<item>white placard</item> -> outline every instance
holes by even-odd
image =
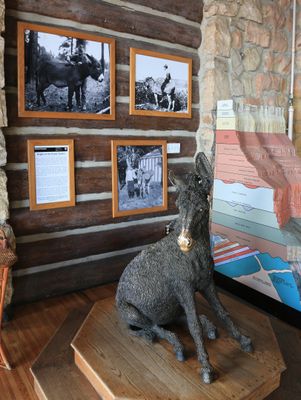
[[[49,146],[34,146],[35,173],[36,185],[36,204],[42,204],[59,202],[70,201],[69,162],[69,145],[60,145]]]
[[[167,143],[167,152],[168,154],[172,154],[173,152],[173,154],[180,153],[180,143]]]

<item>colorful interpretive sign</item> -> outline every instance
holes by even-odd
[[[301,159],[297,156],[293,145],[286,135],[281,110],[273,108],[245,108],[239,111],[232,102],[224,102],[222,110],[218,110],[217,125],[216,139],[216,155],[212,220],[211,229],[215,267],[217,271],[301,312],[301,176]],[[229,124],[224,121],[229,117]],[[232,128],[225,129],[228,125]]]

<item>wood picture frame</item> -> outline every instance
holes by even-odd
[[[167,143],[163,140],[111,140],[112,162],[112,213],[114,217],[164,211],[168,209],[167,196]]]
[[[32,118],[96,119],[105,120],[115,120],[115,39],[43,25],[32,24],[25,22],[18,22],[18,116]]]
[[[30,206],[30,210],[38,210],[74,206],[75,204],[74,147],[74,139],[40,139],[38,140],[27,140],[28,160],[29,199]]]
[[[130,114],[133,115],[182,118],[192,118],[192,59],[168,54],[134,48],[130,48]]]

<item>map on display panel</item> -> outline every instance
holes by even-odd
[[[294,146],[285,133],[285,122],[282,108],[243,106],[238,108],[232,100],[218,101],[216,140],[215,171],[211,229],[215,270],[301,312],[301,160],[296,154]]]

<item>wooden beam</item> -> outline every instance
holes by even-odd
[[[96,134],[92,135],[79,135],[70,133],[67,137],[74,139],[75,145],[75,155],[76,161],[111,161],[111,140],[117,140],[121,138],[120,136],[114,135],[101,136]],[[34,139],[39,140],[49,136],[53,137],[55,135],[49,134],[46,127],[45,129],[41,129],[41,134],[37,135],[30,134],[26,135],[6,135],[6,147],[8,155],[8,163],[27,163],[27,140]],[[183,157],[193,157],[196,150],[195,138],[163,136],[163,133],[162,136],[156,137],[156,140],[167,140],[167,143],[180,143],[180,154],[168,154],[168,159]],[[121,139],[128,140],[142,140],[146,138],[142,136],[137,136],[133,137],[124,135]],[[62,135],[58,135],[60,138]]]
[[[129,33],[144,37],[167,41],[172,43],[176,43],[195,48],[199,48],[201,41],[201,30],[195,27],[182,24],[163,17],[156,16],[146,13],[128,10],[119,6],[99,1],[87,0],[73,1],[75,0],[68,0],[52,1],[51,4],[46,0],[40,0],[38,3],[34,0],[11,0],[8,8],[20,11],[31,12],[42,15],[79,22],[83,24],[88,24],[120,32]]]
[[[10,210],[10,223],[13,227],[16,236],[22,236],[40,233],[58,232],[62,230],[66,230],[79,228],[83,228],[89,226],[110,224],[117,221],[112,216],[112,199],[107,200],[80,202],[74,207],[31,212],[28,208],[14,209]],[[159,216],[163,216],[177,213],[177,209],[175,205],[176,193],[170,193],[168,197],[168,210],[159,214],[157,213],[148,213],[148,218]],[[144,219],[146,215],[138,214],[137,215],[118,218],[118,222],[121,222]]]
[[[195,109],[192,110],[192,119],[185,119],[169,117],[161,118],[163,117],[154,118],[147,116],[135,116],[129,115],[129,104],[117,103],[116,108],[116,121],[98,120],[84,120],[45,118],[20,118],[17,114],[17,94],[11,93],[6,94],[9,126],[38,126],[45,127],[49,126],[70,127],[76,127],[89,129],[93,128],[95,129],[110,128],[133,129],[149,130],[150,126],[155,130],[183,130],[195,132],[197,131],[199,124],[199,111]]]
[[[111,167],[98,167],[94,168],[75,168],[76,195],[107,192],[112,192]],[[8,192],[10,201],[23,200],[28,199],[29,195],[28,188],[28,170],[17,170],[15,171],[7,171],[8,181]],[[178,164],[173,164],[168,168],[171,169],[177,174],[191,172],[192,168],[191,164],[185,163],[180,163]]]
[[[66,267],[18,277],[14,277],[14,289],[13,304],[19,304],[35,301],[42,298],[60,295],[70,292],[75,292],[79,290],[117,281],[125,267],[138,252],[129,254],[92,262],[88,262]]]
[[[62,237],[45,240],[37,241],[30,243],[18,243],[18,261],[15,265],[14,270],[64,261],[71,260],[98,254],[129,248],[133,246],[139,246],[148,244],[158,240],[164,236],[166,222],[155,223],[128,227],[127,228],[108,230],[90,233],[71,235],[61,238]]]
[[[185,7],[183,7],[183,2],[178,0],[152,0],[151,5],[149,0],[130,0],[131,3],[135,3],[141,5],[147,6],[157,10],[165,12],[167,11],[172,14],[181,16],[193,21],[201,23],[203,15],[203,1],[199,0],[198,1],[194,0],[185,0]]]

